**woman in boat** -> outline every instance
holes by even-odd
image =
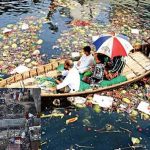
[[[125,61],[123,57],[121,56],[117,56],[115,57],[114,57],[112,61],[106,63],[105,70],[104,75],[105,73],[105,78],[108,80],[110,80],[116,77],[121,74],[123,69],[125,65]]]
[[[67,93],[71,92],[70,93],[78,91],[80,86],[80,77],[79,72],[76,67],[73,67],[73,62],[70,60],[66,60],[64,66],[65,69],[69,71],[68,72],[66,76],[63,81],[59,81],[57,80],[58,85],[54,88],[50,88],[50,91],[57,91],[59,93]]]
[[[92,54],[91,53],[91,47],[90,46],[86,46],[83,48],[84,54],[77,63],[76,65],[75,63],[75,67],[79,70],[79,73],[83,74],[85,72],[89,69],[89,67],[93,65],[94,63],[94,58]]]

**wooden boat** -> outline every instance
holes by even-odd
[[[122,73],[122,75],[126,77],[127,79],[127,81],[109,86],[105,87],[100,87],[96,89],[88,89],[84,91],[80,92],[72,93],[68,93],[58,94],[50,93],[50,91],[47,91],[43,89],[41,89],[41,96],[55,97],[72,96],[76,96],[89,94],[98,92],[115,88],[122,86],[126,84],[132,83],[139,80],[144,77],[150,74],[150,59],[141,52],[133,52],[135,53],[130,53],[128,57],[126,57],[126,64],[124,69]],[[54,59],[48,64],[41,66],[38,67],[27,72],[21,74],[17,74],[10,77],[1,81],[0,82],[0,87],[3,88],[38,88],[38,84],[35,81],[35,77],[40,77],[44,76],[53,77],[57,75],[57,69],[56,69],[59,65],[64,63],[64,60],[58,60]]]

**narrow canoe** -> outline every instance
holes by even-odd
[[[76,96],[90,94],[99,92],[115,88],[122,86],[126,84],[132,83],[141,79],[146,76],[150,74],[150,59],[142,53],[140,52],[133,52],[135,53],[130,53],[128,57],[126,57],[126,64],[124,69],[122,73],[122,75],[126,77],[127,79],[127,81],[105,87],[100,87],[96,89],[88,89],[84,91],[80,92],[72,93],[68,93],[58,94],[50,93],[50,91],[47,91],[43,89],[41,89],[41,96],[55,97],[72,96]],[[37,88],[39,87],[37,83],[35,81],[35,77],[45,77],[45,76],[49,77],[53,77],[57,75],[57,67],[61,64],[63,64],[65,60],[60,60],[54,59],[48,64],[41,66],[38,67],[27,72],[21,74],[17,74],[10,77],[1,81],[0,82],[0,87],[3,88]]]

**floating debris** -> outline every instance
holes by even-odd
[[[132,137],[131,140],[133,144],[133,145],[137,144],[141,144],[140,143],[141,140],[138,138]]]
[[[63,118],[64,116],[64,114],[57,110],[55,110],[51,113],[46,115],[45,114],[41,114],[40,118],[41,117],[42,118],[46,118],[59,117]]]
[[[42,26],[42,22],[45,20],[43,18],[39,19],[38,19],[35,17],[28,17],[15,24],[8,24],[7,27],[4,27],[0,29],[0,46],[2,53],[1,57],[0,58],[1,66],[2,64],[1,72],[4,73],[10,74],[11,71],[19,65],[23,65],[29,68],[32,68],[38,66],[36,65],[41,65],[45,63],[41,58],[40,53],[40,46],[43,42],[43,40],[39,39],[38,33],[40,30]],[[34,54],[34,58],[33,56]]]
[[[145,120],[149,120],[150,118],[149,110],[150,110],[149,105],[150,107],[150,102],[147,96],[146,88],[150,86],[149,85],[147,82],[149,80],[145,80],[145,85],[144,85],[140,83],[144,83],[141,81],[143,80],[139,81],[135,84],[129,85],[124,86],[126,87],[121,87],[116,90],[109,90],[101,92],[102,93],[88,95],[86,98],[80,97],[69,97],[71,103],[76,107],[83,109],[86,107],[92,107],[95,112],[98,113],[107,111],[110,113],[114,112],[121,113],[128,113],[132,120],[134,121],[138,118],[141,117],[141,119]],[[74,104],[74,100],[78,100],[76,102],[83,103],[78,105],[75,103]],[[84,120],[84,121],[86,125],[86,120]],[[150,77],[145,77],[148,78]],[[137,89],[138,86],[138,91]]]
[[[78,117],[73,117],[75,118],[71,118],[66,120],[66,124],[72,123],[78,120]]]

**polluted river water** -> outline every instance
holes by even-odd
[[[119,0],[114,1],[104,0],[99,1],[97,0],[78,0],[74,1],[60,0],[53,1],[45,0],[29,0],[11,1],[3,0],[0,4],[0,67],[2,73],[10,73],[12,69],[20,64],[24,64],[31,68],[46,63],[50,58],[59,57],[64,54],[69,54],[73,51],[79,51],[82,47],[88,43],[91,43],[91,37],[96,34],[104,33],[113,29],[116,33],[119,31],[129,36],[132,40],[133,44],[137,43],[141,44],[144,37],[148,38],[150,31],[150,4],[149,0],[127,0],[123,1]],[[110,114],[108,111],[96,112],[90,107],[86,107],[78,110],[73,110],[69,113],[62,109],[56,113],[67,114],[62,118],[50,118],[42,119],[42,150],[63,150],[70,149],[68,150],[79,149],[110,150],[135,149],[139,150],[150,149],[150,123],[149,119],[145,120],[137,117],[136,122],[132,121],[131,120],[128,114],[124,113],[118,114],[116,111]],[[131,35],[131,28],[140,30],[140,36],[135,41],[135,37]],[[66,120],[72,118],[77,120],[70,124],[66,124]],[[47,113],[44,109],[42,113]],[[22,55],[17,56],[18,52]],[[88,26],[89,23],[92,26]]]
[[[113,29],[116,33],[117,32],[125,34],[129,36],[133,45],[143,44],[143,38],[148,38],[149,32],[149,1],[123,1],[125,2],[104,0],[100,1],[99,0],[87,1],[67,1],[57,0],[55,1],[41,0],[26,1],[22,0],[20,1],[4,1],[0,2],[1,6],[0,7],[0,46],[1,50],[0,55],[1,55],[0,64],[1,72],[10,74],[13,69],[17,66],[22,64],[28,66],[26,67],[32,68],[48,62],[50,58],[59,57],[63,55],[69,54],[73,51],[80,51],[83,46],[88,44],[92,44],[92,36],[99,35],[107,32]],[[140,35],[136,37],[130,34],[132,29],[137,29],[140,31]],[[85,26],[86,20],[90,25]],[[18,52],[20,55],[16,55]],[[65,42],[61,42],[65,40]]]

